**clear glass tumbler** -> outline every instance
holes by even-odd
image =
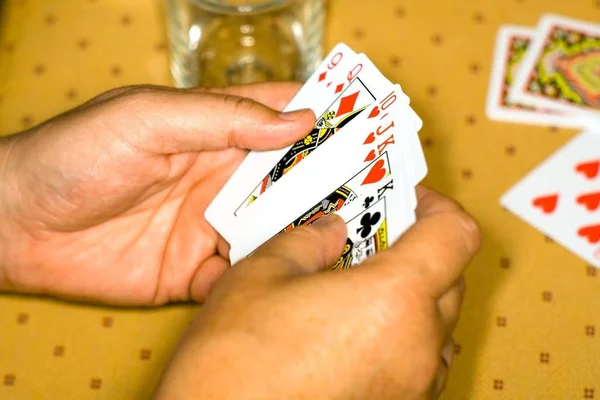
[[[176,87],[210,86],[215,87],[264,81],[291,80],[306,80],[322,60],[325,13],[325,0],[167,0],[167,25],[169,40],[172,78]]]

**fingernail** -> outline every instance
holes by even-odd
[[[332,215],[327,215],[316,220],[312,225],[318,228],[326,228],[336,223],[338,218],[335,214],[330,214]]]
[[[307,109],[300,109],[302,110],[298,110],[287,112],[283,112],[279,114],[279,119],[281,119],[287,121],[294,121],[298,119],[301,115],[307,111]]]

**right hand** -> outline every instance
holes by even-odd
[[[319,271],[335,263],[347,238],[345,226],[338,216],[326,217],[309,227],[302,227],[276,237],[226,273],[217,285],[181,343],[159,389],[157,399],[426,399],[438,397],[444,387],[453,352],[452,332],[456,324],[464,293],[463,270],[479,247],[479,231],[472,219],[453,202],[432,191],[419,187],[418,222],[389,249],[369,259],[357,268],[341,272]]]

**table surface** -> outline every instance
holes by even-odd
[[[332,0],[327,29],[327,51],[338,41],[345,41],[357,51],[365,51],[389,78],[400,83],[425,123],[421,135],[430,168],[427,184],[458,199],[479,221],[484,234],[483,249],[467,273],[468,294],[456,336],[455,363],[444,399],[600,399],[600,272],[498,206],[501,194],[577,132],[573,131],[491,122],[485,117],[484,108],[495,35],[500,24],[535,25],[541,14],[551,12],[594,21],[600,21],[600,0],[500,0],[478,1],[452,0]],[[0,30],[0,133],[7,134],[32,126],[107,89],[126,84],[149,83],[170,85],[163,19],[158,0],[6,0]],[[179,337],[199,306],[174,306],[151,310],[119,309],[67,303],[47,299],[5,295],[0,297],[0,399],[148,399]]]

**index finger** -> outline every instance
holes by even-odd
[[[263,83],[256,83],[222,88],[200,89],[198,90],[213,93],[233,95],[241,97],[246,97],[263,104],[269,107],[280,111],[284,109],[293,97],[298,91],[302,85],[298,82],[265,82]]]

